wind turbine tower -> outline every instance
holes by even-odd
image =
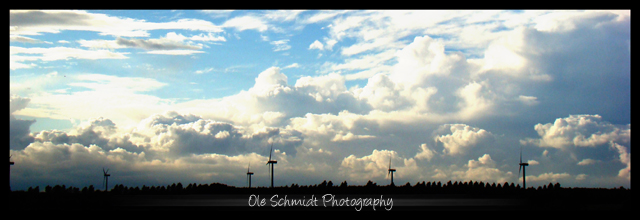
[[[108,174],[109,169],[108,169],[105,171],[103,167],[103,173],[104,177],[103,179],[103,183],[105,186],[105,192],[107,191],[108,187],[108,179],[110,176],[110,174]]]
[[[395,185],[393,179],[393,175],[395,171],[396,173],[396,169],[392,169],[391,166],[391,156],[390,159],[388,171],[388,177],[390,173],[391,177],[391,186],[394,186]]]
[[[522,169],[523,184],[523,188],[526,189],[526,182],[525,167],[529,165],[528,163],[523,163],[522,160],[522,149],[521,147],[520,155],[519,172],[520,174],[520,169]]]
[[[9,164],[10,165],[9,172],[9,189],[11,192],[10,181],[10,169],[13,164],[14,166],[14,162],[12,162],[10,158],[11,158],[11,154],[9,158],[10,159]]]
[[[251,188],[251,177],[254,173],[249,171],[250,163],[248,167],[247,173],[248,187]]]
[[[273,144],[271,144],[271,147],[269,159],[266,165],[272,164],[271,165],[271,188],[275,187],[274,186],[274,181],[273,183],[274,176],[273,172],[274,168],[274,164],[278,163],[277,162],[276,160],[272,160],[271,157],[272,148]]]

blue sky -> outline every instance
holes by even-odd
[[[379,11],[295,10],[164,10],[32,11],[10,10],[10,126],[11,181],[13,189],[60,184],[81,187],[102,184],[101,167],[110,167],[113,183],[135,186],[218,182],[236,186],[246,185],[244,173],[249,163],[254,170],[254,185],[267,186],[269,182],[265,166],[271,143],[277,160],[275,185],[314,184],[329,180],[357,185],[371,180],[383,185],[390,181],[386,176],[389,157],[397,171],[393,179],[398,183],[430,181],[522,182],[518,169],[520,148],[528,162],[527,187],[559,182],[568,187],[630,187],[630,11],[563,11],[385,10]]]

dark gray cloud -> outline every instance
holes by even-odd
[[[91,15],[87,14],[78,13],[69,11],[64,11],[53,13],[49,13],[41,11],[28,11],[22,12],[10,11],[9,20],[10,18],[10,26],[17,26],[21,27],[25,26],[29,27],[30,26],[58,25],[90,25]]]
[[[145,40],[143,39],[131,39],[117,38],[115,42],[119,45],[128,47],[133,48],[138,48],[146,50],[175,50],[180,49],[195,50],[202,49],[202,47],[183,44],[182,42],[170,41],[154,39]]]
[[[174,122],[178,125],[186,124],[195,122],[201,119],[201,117],[191,114],[180,114],[174,111],[169,111],[162,114],[155,114],[148,117],[141,122],[141,125],[149,127],[153,127],[155,125],[172,125]]]
[[[503,105],[508,109],[528,113],[521,115],[527,118],[543,118],[550,120],[572,114],[598,114],[615,123],[622,123],[630,120],[630,31],[630,24],[628,20],[616,21],[617,17],[610,14],[603,14],[587,19],[575,19],[575,28],[566,31],[548,32],[529,28],[522,30],[522,41],[527,43],[517,51],[528,61],[527,68],[522,69],[520,74],[529,74],[536,73],[550,75],[550,81],[520,80],[501,73],[497,78],[490,77],[492,86],[497,89],[515,88],[519,93],[513,95],[523,95],[536,97],[539,104],[532,107],[521,108],[515,104],[511,106]]]
[[[15,112],[22,109],[26,108],[27,104],[29,103],[30,99],[21,97],[14,95],[10,95],[10,118],[9,122],[10,124],[9,129],[10,149],[23,149],[30,143],[34,140],[34,139],[30,132],[30,126],[37,121],[34,120],[26,120],[18,119],[12,114]]]
[[[33,44],[38,43],[43,43],[45,42],[36,39],[27,37],[19,36],[10,36],[10,41],[13,42],[31,43]]]
[[[9,138],[10,136],[10,149],[22,149],[34,140],[30,133],[30,129],[29,129],[32,124],[36,122],[35,120],[26,120],[16,119],[13,115],[10,118]]]

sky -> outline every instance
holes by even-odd
[[[526,162],[526,185],[531,188],[558,182],[564,187],[630,187],[630,10],[605,11],[595,10],[578,11],[374,10],[146,10],[36,11],[10,10],[9,84],[10,114],[10,183],[13,190],[59,185],[103,188],[103,169],[110,169],[109,188],[119,183],[129,187],[219,183],[240,187],[247,186],[247,169],[254,173],[251,186],[269,187],[268,157],[278,161],[274,168],[274,185],[314,185],[326,180],[335,184],[364,185],[370,180],[380,185],[389,185],[388,165],[397,170],[393,175],[396,186],[421,182],[474,181],[523,184],[519,161]]]

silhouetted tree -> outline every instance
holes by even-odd
[[[340,185],[341,188],[345,188],[348,187],[346,179],[345,181],[343,181]]]
[[[319,187],[323,188],[327,186],[327,182],[325,179],[323,182],[318,185],[318,187]]]
[[[183,188],[183,186],[181,182],[180,182],[176,185],[178,190],[182,190]]]
[[[376,183],[374,183],[370,180],[366,183],[365,187],[375,187],[376,185]]]

